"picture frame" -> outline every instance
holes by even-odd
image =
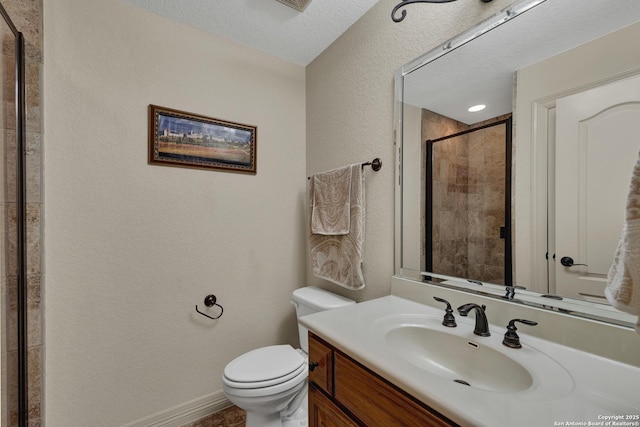
[[[257,173],[256,165],[257,143],[257,127],[223,120],[150,104],[149,108],[148,163],[157,165],[215,170],[253,174]]]

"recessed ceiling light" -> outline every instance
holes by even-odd
[[[476,105],[469,108],[468,109],[469,112],[477,112],[482,110],[486,108],[486,105],[480,104],[478,105]]]

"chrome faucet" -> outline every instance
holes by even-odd
[[[488,323],[485,312],[486,306],[484,305],[481,306],[477,304],[473,303],[469,303],[461,306],[457,309],[460,315],[466,317],[471,310],[475,309],[475,323],[474,334],[485,337],[487,337],[491,335],[489,330]]]

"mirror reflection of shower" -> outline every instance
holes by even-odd
[[[480,281],[512,285],[510,184],[511,156],[511,119],[510,114],[469,126],[428,110],[422,109],[422,133],[424,161],[425,203],[425,269],[430,272],[455,277],[472,277]]]

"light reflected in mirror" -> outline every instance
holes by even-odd
[[[601,294],[622,225],[625,200],[633,164],[637,155],[636,128],[619,124],[619,116],[628,123],[640,123],[640,94],[631,89],[640,87],[640,51],[633,46],[640,36],[640,2],[633,0],[565,0],[523,1],[406,65],[396,75],[397,134],[400,142],[396,234],[396,274],[405,278],[439,280],[445,285],[493,295],[582,316],[631,325],[636,320],[611,308]],[[504,154],[502,163],[486,149],[483,169],[472,162],[470,139],[445,150],[425,141],[446,139],[464,128],[471,129],[512,116],[513,156]],[[629,97],[608,99],[606,104],[574,113],[573,104],[582,105],[598,91],[607,91],[617,85],[627,85],[615,90]],[[504,174],[503,184],[511,197],[503,197],[485,180],[500,169]],[[486,109],[470,113],[469,107],[485,103]],[[504,284],[517,286],[515,296],[507,292]],[[499,197],[505,208],[500,212],[495,206]],[[512,245],[512,260],[503,249]],[[607,144],[597,145],[596,136]],[[632,141],[626,147],[617,141]],[[451,233],[444,241],[442,231]],[[611,180],[602,184],[602,175]],[[481,237],[480,228],[489,234]]]

